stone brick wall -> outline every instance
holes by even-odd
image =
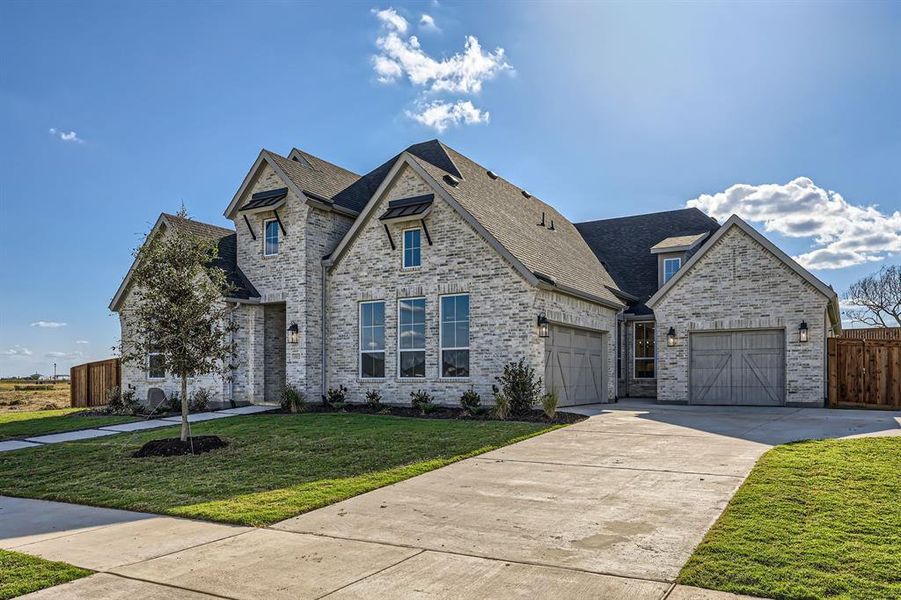
[[[738,228],[733,226],[654,307],[658,325],[656,335],[658,354],[658,399],[663,402],[687,402],[689,395],[689,331],[699,331],[760,328],[784,329],[786,353],[786,405],[823,406],[825,394],[825,351],[827,298],[758,243]],[[809,324],[809,342],[801,343],[798,339],[798,326],[803,320]],[[677,331],[677,346],[667,347],[666,332],[671,325]]]

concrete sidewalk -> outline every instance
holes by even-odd
[[[14,440],[0,441],[0,452],[10,451],[43,445],[98,438],[117,434],[172,426],[181,423],[181,416],[154,419],[88,429],[84,429],[60,433],[27,438],[23,440]],[[188,419],[190,423],[265,412],[278,409],[274,406],[251,405],[242,407],[190,414]]]
[[[866,411],[756,410],[656,406],[634,402],[584,408],[595,415],[585,421],[259,530],[37,501],[0,498],[0,542],[2,546],[99,570],[100,574],[34,594],[33,598],[286,598],[611,598],[686,600],[728,600],[737,596],[673,585],[679,570],[758,458],[770,445],[794,439],[900,434],[901,413],[875,413]]]

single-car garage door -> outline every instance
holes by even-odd
[[[741,331],[690,333],[690,404],[739,405],[780,405],[784,404],[785,333],[780,330],[752,330]]]
[[[606,333],[577,329],[553,324],[550,329],[550,337],[546,340],[545,353],[546,360],[545,379],[546,388],[557,393],[559,406],[567,406],[607,401],[606,385]]]

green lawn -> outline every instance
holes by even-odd
[[[259,526],[271,523],[410,477],[553,428],[537,423],[424,419],[337,413],[333,414],[255,415],[193,424],[193,434],[216,434],[230,441],[229,447],[199,456],[133,459],[130,454],[148,440],[176,436],[177,428],[126,434],[0,454],[0,494],[105,506]]]
[[[8,439],[19,438],[91,428],[134,421],[139,418],[126,416],[88,416],[73,414],[86,410],[81,408],[68,408],[64,409],[20,412],[13,411],[0,413],[0,441]]]
[[[0,600],[4,600],[74,580],[91,574],[90,571],[59,562],[53,562],[43,559],[19,553],[0,549]]]
[[[901,437],[799,442],[775,448],[764,455],[681,572],[678,583],[776,599],[857,598],[901,598]]]

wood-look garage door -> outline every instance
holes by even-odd
[[[741,405],[783,405],[785,395],[785,333],[780,330],[753,330],[748,331],[692,333],[690,337],[690,404]]]
[[[567,406],[607,401],[606,386],[607,359],[606,352],[606,338],[604,333],[571,328],[552,324],[550,330],[550,337],[546,340],[545,353],[546,360],[545,379],[546,388],[557,393],[559,406]]]

